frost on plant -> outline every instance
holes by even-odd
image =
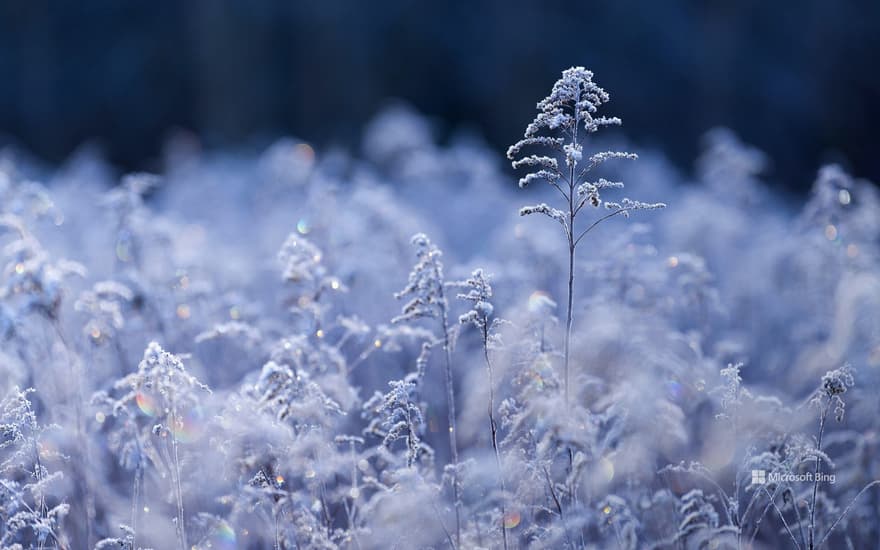
[[[561,79],[555,83],[550,95],[537,104],[538,114],[532,123],[527,126],[524,138],[508,148],[507,155],[515,169],[526,168],[529,172],[518,181],[521,189],[533,182],[545,181],[559,193],[562,209],[554,208],[545,203],[521,208],[520,215],[542,214],[552,219],[561,226],[568,245],[568,298],[563,356],[563,380],[565,401],[569,398],[569,372],[571,336],[573,321],[575,264],[575,250],[580,241],[598,224],[619,214],[627,218],[632,211],[664,208],[664,203],[650,203],[624,198],[619,202],[604,201],[604,207],[608,212],[581,226],[575,223],[584,208],[599,208],[603,203],[602,197],[606,191],[623,188],[623,183],[602,178],[593,179],[597,170],[608,161],[616,159],[637,159],[637,154],[616,151],[600,151],[584,157],[584,143],[602,127],[621,125],[620,118],[597,115],[599,108],[610,100],[610,94],[593,82],[593,73],[582,67],[574,67],[564,71]],[[542,153],[527,155],[523,150],[537,149]]]
[[[52,546],[59,547],[67,544],[63,529],[63,521],[69,510],[69,504],[58,499],[57,486],[61,482],[62,472],[51,472],[45,463],[50,460],[56,461],[59,457],[44,447],[48,427],[40,425],[29,398],[30,391],[22,391],[16,388],[0,402],[0,473],[3,477],[0,481],[0,520],[0,545],[4,548],[15,548]]]

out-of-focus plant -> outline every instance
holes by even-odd
[[[451,481],[456,522],[456,545],[461,545],[461,516],[459,459],[457,442],[454,379],[452,360],[454,334],[449,323],[449,303],[446,297],[446,282],[443,271],[442,252],[423,234],[417,234],[412,239],[412,243],[416,248],[417,262],[410,273],[408,283],[404,289],[395,295],[399,299],[408,299],[402,309],[402,314],[392,319],[392,323],[410,323],[426,318],[436,320],[440,326],[440,337],[435,341],[442,346],[444,354],[444,366],[448,422],[449,443],[452,462],[452,470]]]
[[[489,278],[481,269],[475,269],[469,278],[460,284],[465,292],[459,293],[457,297],[472,303],[470,310],[459,317],[459,323],[464,324],[471,324],[479,331],[482,349],[488,375],[489,397],[487,406],[491,441],[497,467],[501,491],[500,498],[500,527],[504,549],[508,548],[507,532],[504,523],[507,516],[505,500],[507,498],[501,454],[498,441],[498,425],[495,412],[495,377],[489,352],[499,346],[500,340],[498,333],[498,326],[503,322],[493,316],[494,308],[490,300],[492,296],[492,289]]]
[[[61,472],[51,472],[44,464],[45,460],[59,458],[45,444],[44,435],[48,429],[58,428],[40,425],[28,396],[34,390],[22,391],[16,388],[0,402],[0,547],[5,549],[46,547],[65,548],[69,544],[62,527],[62,523],[69,510],[69,505],[54,498],[52,492],[53,486],[58,484],[62,477]]]
[[[187,541],[184,484],[181,466],[181,439],[195,437],[202,414],[200,399],[211,391],[187,371],[179,357],[166,351],[156,342],[151,342],[145,350],[137,371],[126,376],[115,383],[114,388],[120,397],[112,397],[104,393],[97,394],[94,400],[97,404],[106,404],[119,425],[109,427],[117,441],[116,450],[123,465],[134,470],[134,483],[131,525],[132,536],[136,537],[141,506],[138,496],[142,489],[144,471],[148,459],[155,468],[167,469],[171,476],[171,490],[176,508],[175,529],[181,550],[189,548]]]

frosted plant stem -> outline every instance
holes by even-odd
[[[350,535],[353,542],[357,550],[363,550],[358,537],[355,531],[354,524],[354,513],[353,511],[354,501],[350,507],[347,502],[343,502],[349,526]]]
[[[454,393],[454,381],[451,354],[451,345],[448,326],[447,304],[442,282],[439,287],[439,295],[442,312],[441,319],[444,341],[445,363],[445,378],[448,413],[448,424],[450,449],[453,466],[452,484],[456,525],[456,546],[461,546],[461,507],[458,483],[458,452],[456,440],[456,413]],[[435,275],[438,280],[442,281],[442,276],[435,264]]]
[[[325,523],[326,531],[328,538],[332,536],[332,521],[326,497],[326,484],[322,481],[320,485],[320,499],[322,507],[322,511],[324,518]]]
[[[806,543],[806,536],[804,530],[803,521],[797,506],[793,506],[796,518],[800,536],[802,542]],[[793,491],[790,486],[787,489],[792,502],[797,502]],[[753,534],[750,544],[754,541],[754,539],[757,535],[757,529]]]
[[[431,504],[438,519],[438,521],[450,545],[453,550],[459,549],[442,519],[442,515],[438,509],[436,504],[433,498],[431,500]]]
[[[45,496],[42,484],[42,475],[43,469],[38,444],[35,436],[33,442],[33,448],[35,456],[35,475],[39,488],[40,486],[39,499],[39,515],[41,518],[45,517],[46,506],[45,503]],[[43,546],[42,538],[40,541],[40,550],[42,550]]]
[[[416,448],[413,443],[415,436],[412,432],[411,426],[413,426],[412,416],[408,408],[406,411],[406,420],[408,428],[408,433],[406,442],[408,451],[407,454],[407,467],[409,468],[413,467],[417,458],[417,453],[410,450]]]
[[[184,521],[184,511],[182,491],[180,462],[179,457],[179,447],[177,439],[172,431],[171,442],[173,455],[175,492],[177,508],[177,525],[179,540],[182,550],[187,550],[188,546]],[[175,411],[173,409],[172,414],[172,426],[177,426],[178,419]]]
[[[279,523],[278,518],[278,512],[275,506],[273,504],[273,512],[274,534],[274,541],[273,550],[281,550],[280,537]]]
[[[763,511],[756,521],[750,537],[747,543],[749,548],[752,548],[764,518],[771,507],[775,507],[775,497],[781,492],[784,496],[787,491],[793,503],[796,499],[790,486],[780,486],[772,493]],[[799,512],[797,506],[793,506],[796,523],[799,529],[800,539],[803,544],[807,545],[807,539],[803,527],[803,522]],[[757,500],[753,499],[742,516],[745,519],[751,506]],[[795,543],[798,549],[802,547],[795,538]],[[781,520],[785,521],[784,516]]]
[[[821,547],[832,533],[837,526],[851,510],[858,498],[868,490],[875,486],[880,485],[880,480],[874,480],[861,489],[849,503],[841,514],[833,523],[820,541],[816,544],[816,548]]]
[[[89,442],[85,435],[83,418],[82,405],[84,401],[82,383],[83,378],[81,370],[58,319],[53,315],[51,323],[64,348],[66,358],[69,364],[72,381],[75,387],[74,406],[75,416],[76,436],[78,444],[85,456],[85,463],[80,476],[77,476],[83,493],[87,545],[92,546],[93,521],[95,514],[95,505],[88,473],[88,466],[92,463],[91,458]]]
[[[575,259],[575,251],[577,243],[574,239],[574,226],[576,211],[574,199],[575,195],[575,171],[577,163],[573,162],[570,166],[568,184],[568,224],[565,231],[568,242],[569,256],[569,262],[566,327],[564,338],[564,402],[567,406],[569,399],[569,373],[571,332],[573,321],[573,294]],[[578,113],[575,108],[575,124],[573,134],[573,142],[577,142]]]
[[[808,546],[809,550],[814,550],[815,520],[815,514],[816,504],[819,482],[819,476],[821,472],[821,459],[817,453],[816,460],[816,465],[810,508],[810,514],[808,534]],[[821,452],[822,440],[828,412],[830,408],[830,405],[822,409],[817,440],[817,452]]]
[[[445,371],[448,414],[449,434],[450,448],[453,465],[452,485],[456,523],[456,546],[460,546],[461,526],[461,507],[458,483],[458,453],[456,439],[456,417],[451,356],[450,341],[447,325],[446,312],[444,307],[442,322],[443,326],[445,361]]]
[[[767,489],[766,486],[762,486],[763,491],[767,494],[770,504],[777,513],[777,514],[781,520],[786,531],[796,548],[800,550],[801,547],[796,538],[791,530],[785,517],[781,510],[778,507],[775,502],[775,495],[771,495]]]
[[[494,415],[494,376],[488,350],[488,326],[484,321],[483,328],[483,343],[484,357],[486,362],[489,382],[489,391],[488,414],[490,425],[492,444],[498,471],[501,490],[501,498],[500,502],[501,512],[501,529],[504,549],[508,550],[508,544],[505,521],[507,515],[506,508],[506,489],[504,475],[497,438],[497,424]]]
[[[549,473],[545,467],[543,467],[543,472],[544,472],[549,491],[554,502],[555,507],[563,524],[563,532],[570,548],[574,548],[572,540],[568,531],[568,527],[561,503],[557,494],[552,480]]]
[[[574,269],[575,249],[573,245],[569,245],[569,268],[568,287],[567,308],[566,327],[564,339],[564,401],[567,406],[569,400],[569,376],[570,346],[571,332],[573,321],[573,295]]]
[[[140,444],[138,440],[138,462],[134,474],[132,505],[131,516],[132,538],[132,548],[137,549],[136,539],[138,531],[139,501],[142,471],[141,458],[140,460],[141,453]]]
[[[347,503],[345,507],[348,519],[350,533],[357,549],[360,550],[362,549],[357,533],[355,523],[355,518],[357,514],[357,496],[352,496],[351,506],[349,507]],[[358,480],[357,455],[354,441],[349,441],[349,448],[351,453],[352,467],[352,489],[355,495],[359,495]],[[409,426],[411,422],[408,417]]]

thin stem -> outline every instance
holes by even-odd
[[[832,533],[836,527],[844,518],[849,512],[859,497],[869,489],[876,485],[880,485],[880,480],[874,480],[865,486],[850,502],[839,517],[835,520],[821,540],[817,543],[816,548],[821,547],[822,545]]]
[[[347,374],[351,374],[356,367],[363,363],[366,359],[370,357],[377,348],[374,340],[370,342],[368,346],[359,354],[355,360],[350,363],[347,367]]]
[[[176,436],[172,430],[171,439],[171,443],[173,456],[174,474],[174,482],[177,511],[177,525],[179,540],[182,550],[187,550],[188,547],[185,526],[183,499],[180,468],[179,451],[179,446]],[[172,426],[177,427],[178,418],[175,410],[172,408]]]
[[[563,532],[570,548],[574,548],[571,538],[569,534],[567,525],[561,504],[548,471],[547,471],[546,467],[542,467],[552,499],[563,524]]]
[[[45,496],[42,482],[43,478],[42,474],[43,470],[38,441],[36,435],[32,433],[32,442],[34,457],[34,472],[38,487],[39,487],[39,511],[38,513],[41,519],[46,517],[47,508],[45,502]],[[40,549],[44,548],[42,538],[40,540]],[[35,426],[31,426],[32,432],[35,428]]]
[[[808,546],[809,550],[814,550],[815,518],[816,503],[819,483],[819,476],[821,472],[821,459],[818,455],[821,451],[822,441],[827,415],[830,408],[830,403],[821,411],[819,429],[817,441],[817,450],[815,476],[813,482],[813,488],[811,500],[808,536],[809,541]]]
[[[501,490],[501,498],[500,502],[501,514],[501,529],[504,549],[508,550],[508,544],[505,521],[507,515],[505,502],[506,498],[506,490],[503,470],[497,438],[497,425],[494,416],[494,376],[488,350],[488,318],[484,315],[482,327],[483,346],[484,356],[487,367],[489,382],[489,391],[488,414],[490,425],[492,444],[498,470]]]
[[[413,423],[409,406],[406,406],[407,437],[406,441],[407,447],[407,467],[410,468],[414,465],[417,457],[417,442],[415,432],[413,428]]]
[[[566,230],[569,252],[569,267],[567,291],[567,301],[566,328],[564,338],[564,401],[567,406],[569,400],[569,373],[571,332],[573,321],[573,296],[575,251],[577,244],[573,239],[574,225],[576,214],[574,202],[575,185],[574,174],[576,163],[571,163],[570,172],[568,202],[568,226]],[[577,122],[574,129],[576,142]]]
[[[438,521],[450,545],[453,550],[457,550],[458,547],[452,537],[443,521],[442,516],[437,508],[437,507],[432,497],[431,504],[438,519]]]
[[[137,465],[134,474],[131,516],[132,538],[132,548],[137,548],[136,539],[138,531],[139,506],[141,481],[143,471],[141,463],[141,452],[139,439],[135,436],[135,440],[138,448],[138,454]]]
[[[569,194],[564,191],[556,182],[552,181],[550,181],[550,183],[563,197],[567,202],[569,199]]]
[[[569,377],[570,347],[571,331],[573,323],[573,292],[574,276],[575,244],[569,244],[569,272],[567,290],[567,303],[566,326],[564,340],[564,401],[567,406],[569,400]]]
[[[325,483],[323,480],[320,484],[320,499],[322,511],[324,518],[326,530],[326,533],[329,539],[332,535],[332,520],[326,498],[326,488]]]
[[[791,501],[793,510],[794,510],[797,523],[801,540],[806,547],[806,535],[804,531],[804,523],[797,506],[796,497],[793,491],[790,486],[787,488]],[[757,530],[753,535],[752,541],[757,534]]]
[[[79,488],[83,494],[87,545],[91,546],[93,529],[94,507],[94,500],[90,486],[88,467],[92,463],[91,459],[89,442],[85,435],[82,406],[84,400],[83,396],[82,379],[80,365],[57,317],[53,315],[51,319],[52,326],[64,349],[75,391],[74,399],[75,427],[77,442],[85,456],[85,465],[77,477]]]
[[[280,526],[278,516],[278,510],[274,504],[272,508],[273,510],[274,536],[274,543],[273,550],[281,550],[280,533]]]
[[[765,486],[762,486],[763,491],[767,494],[769,499],[772,506],[779,516],[787,532],[795,546],[799,550],[801,549],[801,547],[789,526],[788,523],[783,514],[776,504],[773,496],[768,491]]]
[[[352,510],[353,504],[350,506],[347,501],[343,501],[343,505],[349,527],[349,534],[357,549],[358,550],[362,550],[362,547],[360,543],[356,532],[354,526],[353,512]]]
[[[607,220],[615,216],[632,210],[632,208],[621,208],[603,216],[595,221],[582,232],[580,234],[574,241],[575,247],[585,235],[595,227],[602,222]]]
[[[355,524],[355,520],[357,513],[357,495],[359,495],[358,480],[357,455],[354,441],[349,441],[349,448],[351,453],[352,467],[351,473],[352,477],[351,505],[349,506],[348,502],[344,500],[346,514],[347,516],[349,531],[357,549],[361,550],[361,545],[357,533]]]
[[[448,325],[447,305],[442,283],[440,286],[439,296],[442,310],[441,322],[442,326],[445,357],[445,379],[448,414],[448,424],[450,449],[453,466],[452,484],[456,525],[456,545],[461,546],[461,507],[458,483],[458,452],[456,440],[456,431],[455,427],[456,419],[453,372],[452,368],[451,347]],[[438,269],[437,274],[438,281],[441,279]]]
[[[759,532],[763,520],[770,508],[775,505],[775,498],[781,491],[784,496],[787,491],[792,499],[792,506],[795,515],[796,523],[799,529],[800,539],[804,546],[808,543],[803,528],[803,522],[797,507],[794,494],[789,486],[779,485],[774,491],[771,498],[756,521],[750,537],[747,544],[750,549]],[[756,491],[753,498],[750,502],[749,506],[742,516],[743,527],[744,526],[749,509],[754,502],[756,502],[761,493]],[[738,533],[738,537],[742,535],[742,533]]]

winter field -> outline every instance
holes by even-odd
[[[390,106],[364,129],[360,151],[322,150],[291,137],[259,153],[203,150],[185,139],[170,149],[164,173],[117,176],[100,157],[84,152],[51,170],[10,149],[0,156],[0,549],[528,549],[861,549],[880,543],[880,192],[837,165],[817,167],[812,194],[797,199],[771,191],[761,176],[770,159],[723,128],[709,132],[691,173],[681,173],[656,152],[630,148],[599,75],[573,67],[554,84],[508,152],[491,149],[467,133],[438,145],[429,121],[404,105]]]

